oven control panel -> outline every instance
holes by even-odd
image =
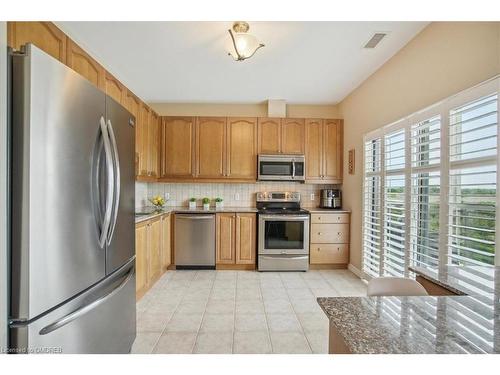
[[[256,195],[256,201],[259,202],[300,202],[300,192],[257,192]]]

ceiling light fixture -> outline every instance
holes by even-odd
[[[231,37],[232,45],[230,49],[228,54],[232,56],[235,61],[242,61],[249,58],[253,56],[258,49],[265,46],[265,45],[259,42],[255,36],[248,34],[249,26],[248,22],[238,21],[233,24],[232,31],[230,28],[228,31]]]

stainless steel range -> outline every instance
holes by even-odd
[[[262,192],[257,194],[256,199],[258,211],[258,271],[307,271],[309,267],[309,238],[310,216],[308,211],[300,208],[300,192]]]

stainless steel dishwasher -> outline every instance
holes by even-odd
[[[175,259],[176,269],[215,269],[215,214],[198,214],[194,213],[184,214],[180,213],[175,215],[175,232],[174,237]]]

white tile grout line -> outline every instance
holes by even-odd
[[[284,285],[289,301],[295,316],[297,320],[298,321],[302,331],[302,333],[309,347],[311,355],[313,352],[313,350],[311,345],[308,339],[305,331],[294,307],[292,302],[290,298],[290,295],[288,291],[289,288],[287,288],[280,275],[281,280]],[[301,280],[303,280],[309,290],[313,295],[314,297],[314,294],[307,284],[301,274],[300,276]],[[303,354],[307,354],[309,353],[305,353]]]
[[[196,335],[193,346],[191,350],[191,354],[195,354],[193,353],[197,343],[198,338],[204,319],[207,307],[208,302],[213,292],[215,280],[212,280],[212,284],[210,290],[209,296],[205,304],[205,308],[203,312],[202,316]],[[198,270],[195,274],[195,278],[198,272]]]
[[[271,354],[275,354],[274,351],[273,343],[271,337],[271,331],[268,320],[267,316],[267,312],[266,309],[262,292],[262,285],[260,275],[259,276],[259,288],[262,300],[262,302],[264,309],[264,315],[266,322],[268,338],[270,343],[271,349]],[[280,279],[281,281],[281,276]]]

